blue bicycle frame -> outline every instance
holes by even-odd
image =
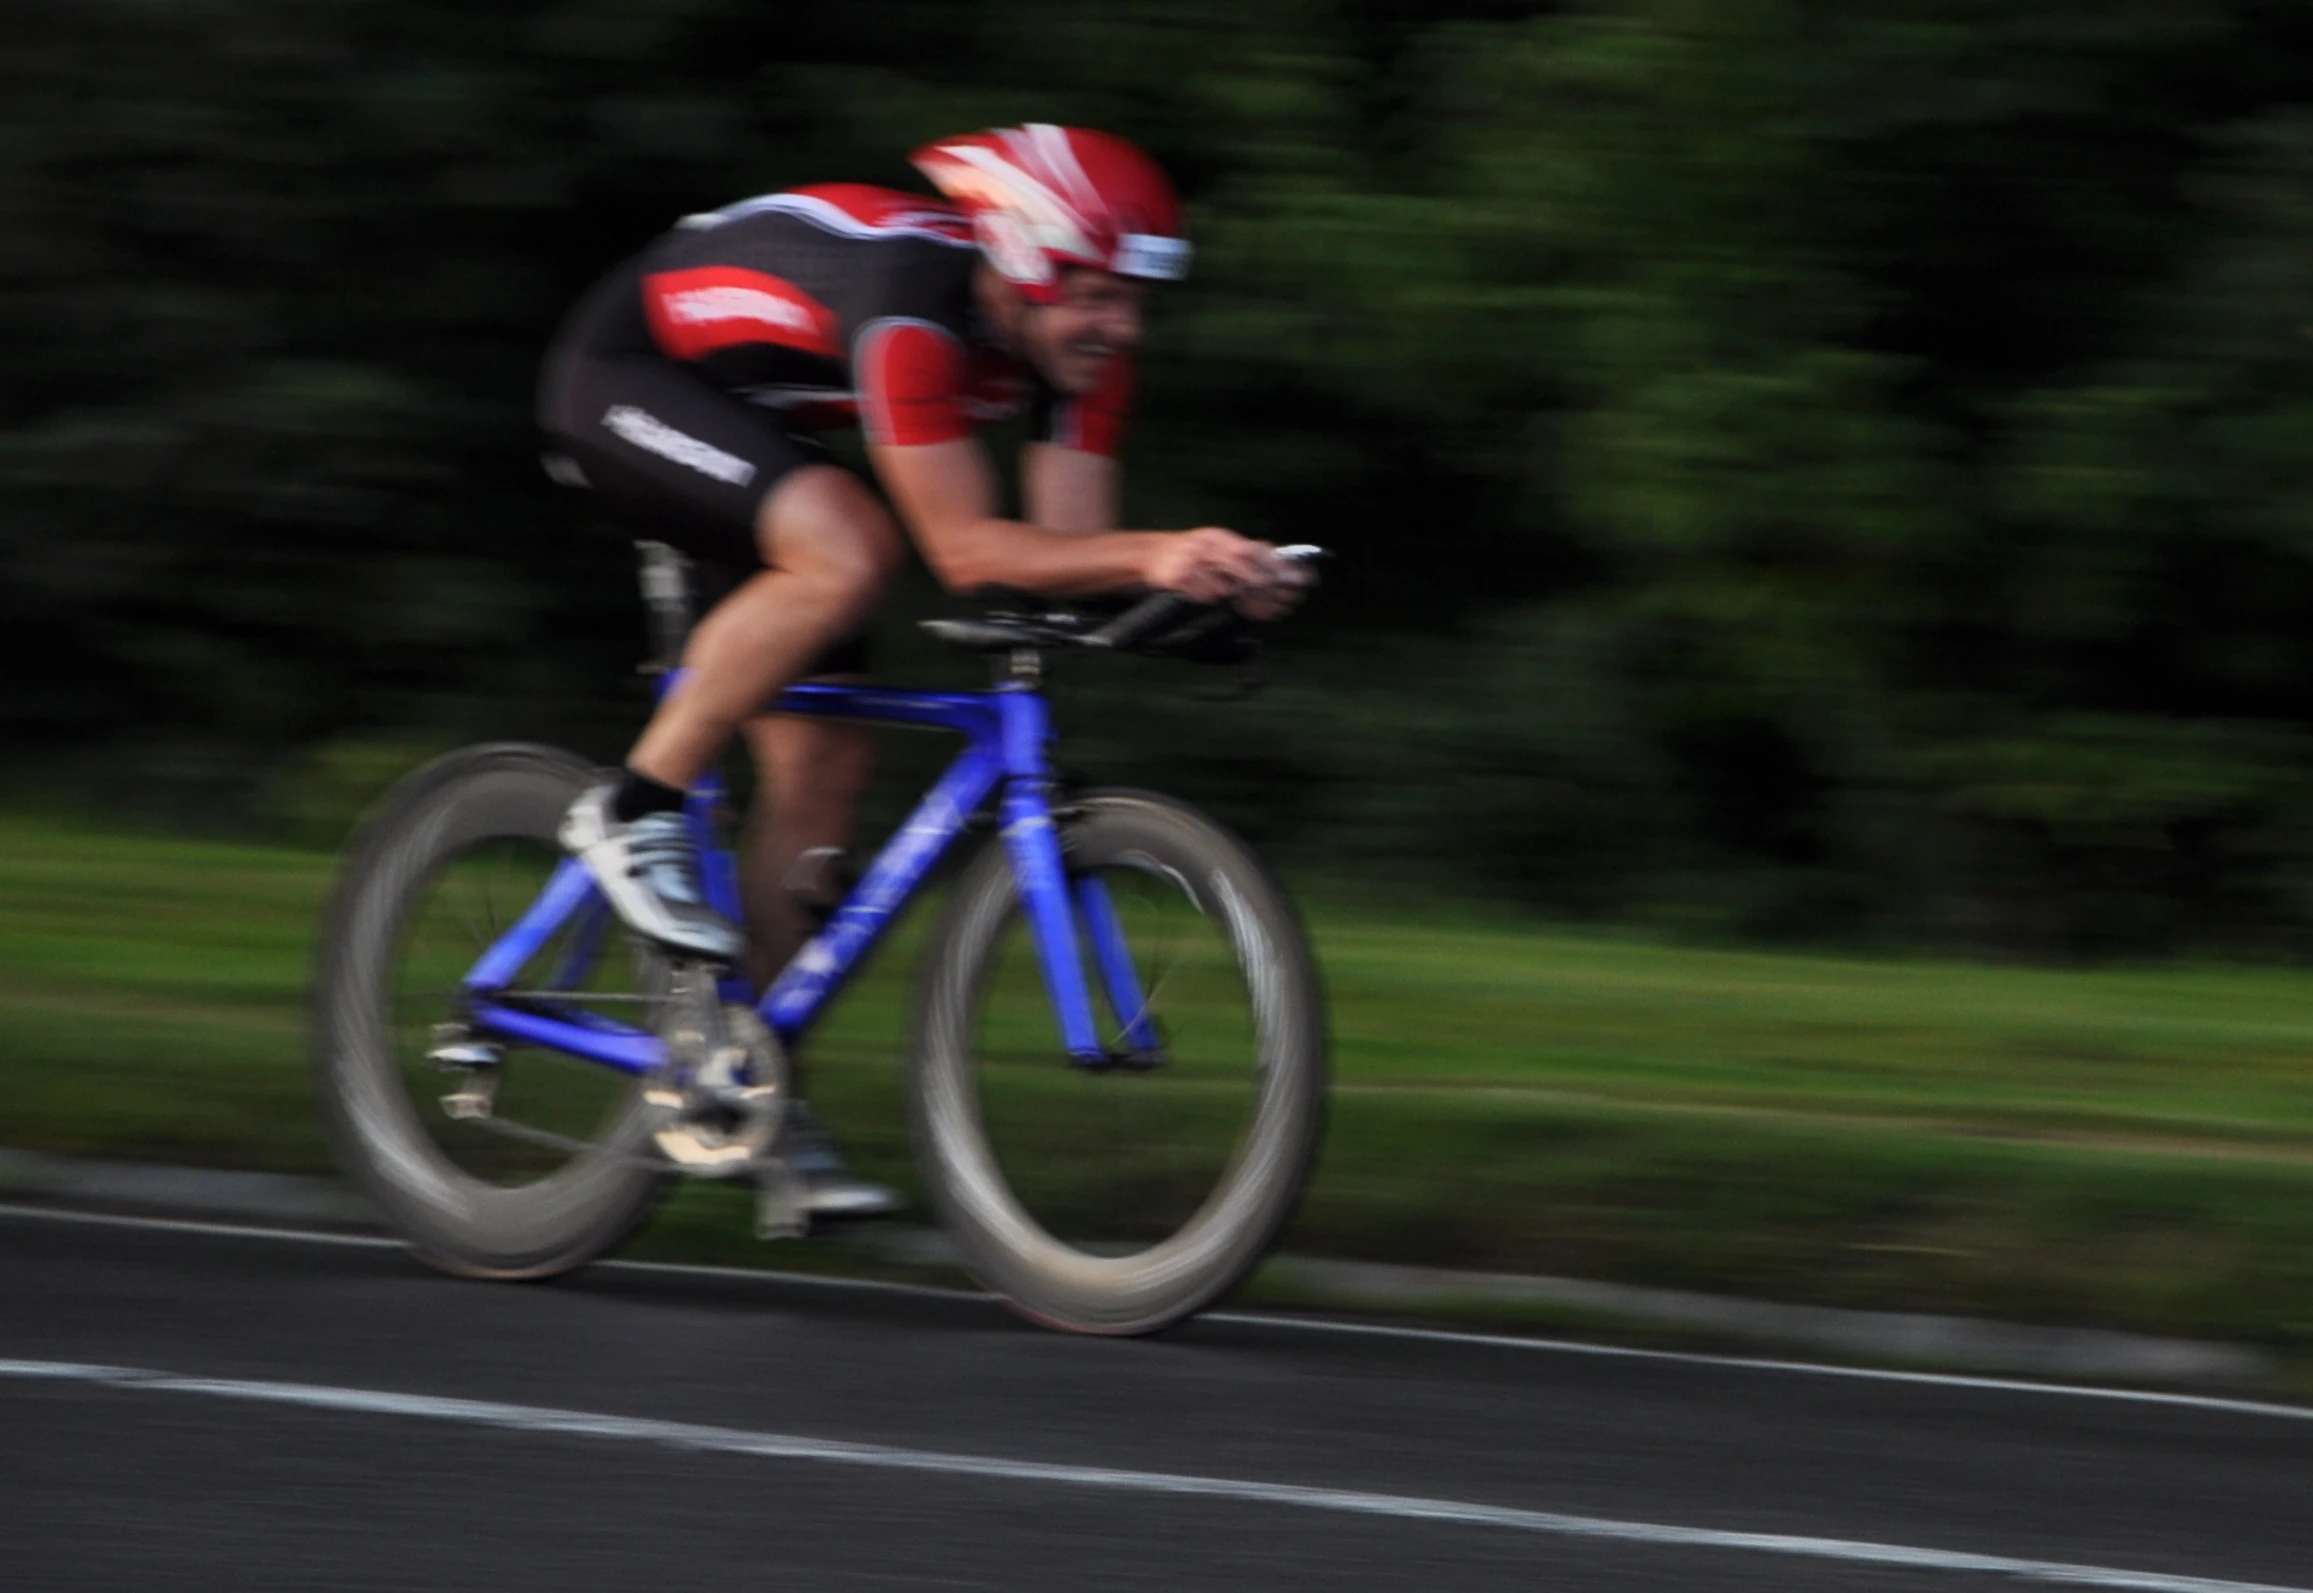
[[[933,693],[815,684],[790,687],[772,705],[780,713],[916,725],[961,733],[968,744],[886,845],[826,926],[799,951],[757,1004],[758,1014],[789,1048],[807,1032],[947,851],[991,798],[1054,1012],[1061,1049],[1078,1066],[1098,1068],[1158,1050],[1137,973],[1106,890],[1095,877],[1068,878],[1054,821],[1050,710],[1043,696],[1020,685],[973,693]],[[572,937],[555,984],[574,983],[605,940],[612,914],[582,865],[565,859],[524,915],[480,958],[465,978],[469,1024],[476,1033],[546,1047],[629,1073],[650,1073],[665,1064],[665,1049],[653,1033],[590,1012],[527,1007],[502,997],[518,973],[567,927]],[[735,864],[716,841],[712,818],[721,796],[712,778],[691,794],[688,806],[712,903],[737,923],[742,915]],[[1101,1043],[1078,935],[1080,921],[1124,1045],[1121,1055]],[[725,1000],[748,1001],[754,994],[742,976],[724,980]]]

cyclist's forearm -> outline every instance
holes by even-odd
[[[1105,532],[1119,528],[1122,471],[1114,458],[1047,443],[1029,443],[1022,449],[1020,479],[1024,520],[1050,530],[1073,533]]]
[[[1090,533],[1054,531],[1011,519],[987,518],[946,537],[920,539],[935,574],[949,590],[968,593],[986,585],[1007,586],[1056,598],[1140,587],[1155,549],[1170,533],[1129,531]]]

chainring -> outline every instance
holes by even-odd
[[[784,1048],[752,1009],[722,1000],[713,976],[703,968],[683,967],[673,973],[659,1028],[668,1060],[645,1084],[644,1101],[654,1116],[651,1139],[668,1164],[692,1177],[727,1178],[760,1174],[778,1142],[791,1092],[790,1070]]]

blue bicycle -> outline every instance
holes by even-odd
[[[1064,787],[1050,762],[1053,730],[1041,672],[1052,653],[1210,651],[1211,624],[1163,593],[1110,620],[1063,609],[927,622],[940,639],[997,660],[992,689],[965,693],[801,684],[778,697],[778,711],[926,727],[962,735],[966,745],[827,920],[759,999],[742,977],[672,957],[628,934],[553,838],[562,813],[598,772],[577,756],[539,745],[487,744],[445,756],[397,785],[348,849],[326,922],[313,1014],[318,1096],[341,1161],[419,1258],[458,1275],[532,1279],[578,1267],[627,1237],[677,1175],[752,1179],[765,1236],[802,1231],[787,1059],[962,836],[979,826],[993,831],[947,885],[945,909],[922,951],[905,1087],[924,1190],[975,1276],[1033,1320],[1072,1332],[1143,1334],[1182,1320],[1232,1288],[1266,1254],[1297,1202],[1320,1139],[1328,1066],[1324,1005],[1314,964],[1291,903],[1242,840],[1191,806],[1148,791]],[[740,917],[736,867],[718,838],[720,794],[709,784],[689,804],[717,907]]]

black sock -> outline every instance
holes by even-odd
[[[650,813],[679,811],[685,802],[685,791],[663,784],[628,768],[624,772],[611,803],[612,817],[619,823],[626,823]]]

